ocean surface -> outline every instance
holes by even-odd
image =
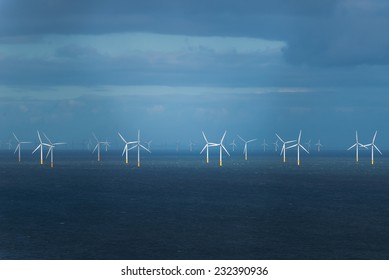
[[[205,163],[205,157],[197,153],[142,153],[140,168],[136,167],[136,154],[130,153],[130,164],[126,167],[120,151],[110,151],[102,153],[102,162],[96,162],[96,156],[88,152],[55,151],[55,166],[51,169],[47,160],[43,167],[39,165],[38,155],[31,156],[31,152],[22,152],[22,162],[18,163],[13,151],[0,151],[0,259],[239,259],[389,259],[389,156],[377,156],[374,167],[370,162],[369,153],[364,153],[357,165],[353,152],[346,153],[324,152],[301,156],[301,166],[297,167],[295,153],[289,153],[287,163],[283,163],[281,157],[275,152],[250,154],[246,162],[240,152],[224,158],[223,167],[219,167],[218,154],[211,153],[209,165]]]

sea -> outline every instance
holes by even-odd
[[[141,154],[141,167],[137,168],[135,152],[129,155],[129,165],[125,164],[120,151],[102,152],[100,163],[90,151],[59,150],[54,153],[54,169],[47,160],[40,167],[38,155],[22,151],[22,162],[18,162],[12,151],[0,151],[0,259],[7,260],[142,260],[243,259],[294,260],[389,259],[389,156],[377,155],[373,166],[367,153],[362,154],[356,164],[354,152],[325,151],[301,155],[301,165],[297,166],[295,152],[290,152],[284,164],[278,152],[251,152],[246,162],[241,151],[223,157],[223,167],[219,166],[219,153],[210,153],[210,163],[205,163],[205,156],[195,152],[159,151]]]

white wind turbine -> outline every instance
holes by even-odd
[[[377,131],[376,131],[373,137],[373,139],[371,143],[369,144],[364,145],[365,148],[366,146],[366,148],[370,146],[371,146],[371,164],[374,165],[374,149],[376,149],[382,156],[382,152],[379,149],[375,144],[376,134],[377,136]]]
[[[317,151],[320,152],[321,148],[322,146],[323,148],[323,146],[320,141],[320,138],[317,143],[314,145],[317,146]]]
[[[241,136],[237,135],[245,144],[244,146],[244,150],[243,152],[245,156],[245,160],[247,160],[248,156],[247,158],[248,150],[248,143],[258,140],[256,139],[252,139],[247,141],[242,138]]]
[[[356,143],[352,145],[352,146],[347,149],[348,150],[349,150],[355,147],[356,149],[356,162],[359,162],[359,147],[363,147],[366,148],[363,144],[359,143],[358,138],[358,134],[356,130]]]
[[[204,147],[201,151],[200,154],[206,149],[206,163],[209,163],[209,147],[212,147],[217,145],[218,144],[208,142],[207,138],[206,137],[204,132],[202,131],[203,136],[206,142],[205,146]]]
[[[140,129],[138,129],[138,140],[133,142],[136,142],[134,143],[135,145],[129,149],[127,150],[131,150],[137,148],[139,149],[137,149],[138,157],[138,167],[140,167],[140,148],[142,148],[149,152],[150,154],[151,152],[151,151],[141,144],[140,139]]]
[[[261,145],[262,147],[263,145],[263,149],[265,153],[266,151],[266,147],[270,146],[267,144],[265,138],[263,142]]]
[[[300,163],[300,148],[301,148],[306,152],[309,154],[308,150],[303,146],[302,146],[300,142],[301,138],[302,131],[300,129],[300,132],[298,138],[297,143],[293,145],[286,148],[287,149],[288,149],[292,148],[297,147],[297,164],[299,167]]]
[[[235,142],[235,139],[233,139],[233,141],[228,145],[231,145],[234,153],[235,150],[236,145],[237,146]]]
[[[222,167],[222,154],[223,148],[225,152],[230,156],[229,152],[227,150],[223,144],[223,141],[225,137],[227,131],[225,131],[221,139],[220,143],[213,145],[214,146],[218,147],[216,146],[218,146],[220,150],[220,167]]]
[[[21,144],[28,144],[32,142],[23,142],[19,141],[19,140],[16,136],[14,132],[13,135],[17,142],[17,146],[15,150],[14,155],[18,150],[18,160],[20,163],[21,159]]]
[[[276,133],[277,138],[283,143],[280,155],[283,155],[283,161],[285,164],[286,160],[286,149],[287,149],[286,145],[292,143],[296,142],[296,140],[285,141]]]
[[[52,169],[54,165],[53,159],[53,155],[54,149],[56,145],[63,145],[67,143],[62,142],[52,143],[50,139],[46,136],[47,135],[43,133],[45,137],[49,142],[50,143],[46,145],[50,148],[49,149],[48,152],[46,156],[46,159],[51,153],[51,165]]]
[[[133,142],[126,141],[122,135],[118,132],[119,137],[122,139],[125,144],[125,146],[123,150],[122,156],[123,156],[125,152],[126,157],[125,162],[128,166],[128,152],[129,150],[128,145],[135,144],[138,142],[136,141],[131,141]]]
[[[100,155],[101,145],[106,145],[106,150],[108,146],[109,145],[107,141],[103,142],[100,142],[94,133],[92,133],[97,143],[95,147],[92,152],[93,153],[97,150],[98,161],[100,161]]]
[[[43,146],[51,147],[48,145],[50,144],[44,143],[43,144],[39,131],[37,131],[38,136],[40,143],[35,149],[32,153],[33,155],[39,148],[40,150],[40,164],[43,165]]]

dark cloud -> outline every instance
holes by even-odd
[[[388,64],[389,60],[388,52],[389,40],[385,35],[389,25],[389,4],[382,0],[367,1],[363,0],[349,1],[334,0],[318,1],[301,0],[285,1],[250,0],[242,2],[231,0],[206,1],[178,0],[161,1],[157,0],[137,1],[116,0],[112,1],[67,1],[63,0],[53,1],[36,0],[32,1],[14,0],[5,0],[0,5],[0,38],[10,38],[14,36],[28,36],[46,34],[93,34],[127,32],[148,32],[185,35],[255,37],[259,38],[283,40],[289,45],[284,54],[289,63],[330,66],[348,66],[364,64]]]

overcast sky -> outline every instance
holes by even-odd
[[[202,145],[202,129],[215,143],[227,129],[227,141],[231,142],[239,134],[245,138],[257,138],[261,141],[275,142],[275,131],[287,139],[296,139],[299,129],[303,129],[303,141],[320,139],[326,147],[344,149],[354,143],[354,130],[358,129],[362,143],[370,142],[374,132],[378,130],[377,143],[379,147],[389,149],[389,125],[387,121],[389,113],[389,35],[389,2],[384,0],[324,0],[320,1],[298,0],[283,1],[253,0],[244,1],[228,0],[141,0],[83,0],[0,0],[0,138],[3,143],[9,140],[13,131],[23,139],[35,141],[37,128],[59,141],[83,141],[92,137],[92,130],[101,138],[119,142],[117,131],[132,141],[140,127],[144,139],[160,143],[174,143],[179,140],[186,146],[190,139]]]

